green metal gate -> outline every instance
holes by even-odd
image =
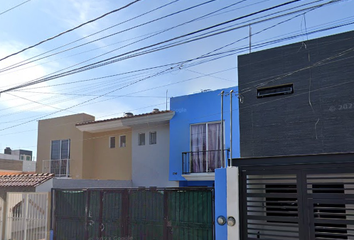
[[[53,190],[52,212],[53,216],[52,227],[54,234],[54,240],[103,239],[114,239],[119,238],[123,239],[166,240],[196,240],[200,239],[213,240],[213,214],[214,210],[213,197],[213,189],[209,188],[196,188],[158,189],[119,189],[67,190],[57,189]]]

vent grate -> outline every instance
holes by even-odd
[[[257,98],[260,98],[274,96],[278,95],[291,94],[294,92],[293,85],[294,84],[287,84],[283,85],[276,86],[261,88],[257,89]]]

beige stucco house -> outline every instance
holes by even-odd
[[[129,180],[137,186],[176,186],[177,183],[168,181],[169,131],[169,121],[175,114],[171,111],[158,111],[156,108],[153,112],[136,115],[129,113],[122,117],[95,121],[95,117],[84,113],[44,120],[40,120],[38,126],[37,165],[37,172],[48,172],[53,173],[58,177],[77,179],[116,180]]]

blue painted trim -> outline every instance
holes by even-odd
[[[214,187],[214,181],[180,181],[179,184],[180,187]]]
[[[216,169],[215,174],[215,232],[216,240],[227,240],[227,224],[220,226],[217,222],[217,217],[219,216],[223,216],[227,219],[227,173],[226,168],[221,168],[223,169]]]

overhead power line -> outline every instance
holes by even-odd
[[[14,64],[2,69],[0,69],[0,73],[14,69],[40,60],[46,58],[68,51],[102,39],[108,37],[130,30],[137,27],[145,25],[152,22],[156,21],[183,11],[184,11],[203,5],[212,1],[208,1],[201,4],[196,5],[167,15],[163,17],[158,18],[121,31],[94,40],[87,43],[81,44],[74,47],[70,48],[48,55],[32,60],[32,59],[66,46],[85,38],[96,34],[96,32],[85,37],[79,39],[72,42],[58,47],[41,54],[35,56],[28,59]],[[191,20],[163,30],[156,33],[150,34],[146,34],[149,36],[139,40],[117,48],[105,53],[86,60],[73,65],[50,74],[52,75],[65,70],[84,63],[97,58],[131,45],[142,41],[157,35],[178,27],[192,22],[204,19],[208,17],[216,15],[216,13],[220,12],[245,1],[246,0],[242,0],[219,9],[199,17],[195,18]],[[263,18],[267,16],[257,17],[253,20],[249,20],[242,23],[252,24],[253,25],[263,21],[271,20],[272,19],[267,19],[254,22],[254,20]],[[291,8],[294,9],[306,6],[311,4],[320,2],[325,0],[318,0],[311,2]],[[144,13],[128,20],[121,22],[122,23],[126,22],[130,20],[146,14],[157,9],[167,6],[166,4],[152,10]],[[100,47],[95,49],[87,51],[72,55],[73,56],[95,50],[102,48]],[[287,15],[283,13],[283,15],[279,15],[274,17],[276,18]],[[281,12],[276,12],[267,15],[270,16]],[[306,10],[307,9],[300,9],[299,12]],[[285,12],[291,9],[281,10]],[[39,78],[41,79],[45,78],[50,75]],[[104,31],[104,29],[98,32]],[[116,26],[117,24],[110,27]],[[236,9],[241,9],[241,7]],[[176,1],[169,3],[170,4]],[[315,7],[311,7],[312,9]],[[34,81],[38,79],[32,80]],[[242,28],[243,26],[239,27]],[[297,13],[296,12],[291,13]]]
[[[22,61],[19,62],[6,67],[2,69],[0,69],[0,72],[2,72],[16,68],[24,65],[38,61],[42,59],[46,58],[77,48],[93,42],[93,41],[73,47],[73,48],[66,49],[40,58],[39,57],[44,55],[46,54],[73,44],[85,39],[93,36],[103,32],[110,29],[139,18],[146,15],[163,8],[168,6],[181,0],[175,0],[143,13],[139,15],[113,25],[98,31],[65,44],[55,48],[39,54]],[[93,40],[96,41],[101,40],[101,38]],[[124,31],[126,31],[133,29],[131,28],[128,29]],[[121,32],[117,32],[117,34],[123,32],[123,31],[119,31]]]
[[[220,23],[201,29],[179,36],[163,41],[137,49],[121,54],[90,64],[71,70],[58,74],[54,75],[41,79],[30,81],[26,83],[10,88],[0,91],[2,93],[29,86],[40,83],[59,78],[80,72],[88,70],[110,64],[116,62],[118,58],[124,57],[126,59],[124,56],[157,46],[174,41],[179,39],[197,34],[221,26],[243,19],[252,16],[268,11],[288,5],[299,1],[301,0],[293,0],[287,2],[264,9],[239,17]],[[165,49],[167,47],[163,47],[159,50]],[[155,48],[153,51],[157,51]],[[168,47],[175,46],[173,45]],[[135,57],[139,55],[135,55]]]
[[[28,0],[26,1],[25,1],[8,9],[2,12],[0,12],[0,15],[2,15],[20,6],[32,0]]]
[[[95,42],[126,32],[135,29],[155,22],[190,10],[197,8],[215,1],[216,0],[209,0],[199,4],[180,10],[152,20],[147,22],[142,23],[117,32],[89,41],[82,44],[65,49],[39,58],[36,58],[37,57],[54,50],[51,50],[28,59],[16,64],[6,67],[7,68],[0,69],[0,73],[19,67],[38,61],[49,57],[82,47]],[[74,66],[91,60],[110,53],[117,50],[131,45],[137,42],[139,42],[155,36],[164,32],[168,30],[164,30],[165,31],[160,31],[156,33],[142,39],[121,47],[112,51],[102,54],[91,59],[86,60],[78,64],[75,64]],[[71,43],[67,44],[54,49],[55,50],[71,44]],[[175,28],[179,25],[167,29],[169,30]],[[30,61],[28,60],[35,58],[35,59]],[[229,6],[237,4],[235,3]],[[72,43],[79,41],[77,40]],[[185,24],[180,24],[181,26]],[[245,1],[243,0],[240,2]]]
[[[30,49],[38,46],[46,42],[54,39],[65,34],[75,30],[93,22],[94,22],[111,14],[122,10],[142,0],[136,0],[132,2],[131,2],[124,6],[113,10],[102,15],[94,19],[90,20],[75,27],[60,33],[54,36],[47,39],[41,41],[35,44],[25,48],[19,51],[6,56],[0,59],[0,61],[2,61],[8,58],[19,54]]]

